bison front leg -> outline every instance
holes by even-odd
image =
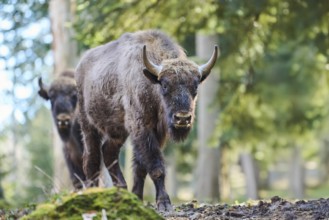
[[[70,158],[69,153],[67,148],[69,147],[65,146],[64,151],[65,159],[68,169],[69,169],[70,177],[72,181],[72,183],[75,189],[81,189],[83,186],[85,180],[85,176],[81,168],[75,164],[74,163],[72,158]]]
[[[121,170],[120,167],[118,157],[119,157],[120,149],[124,142],[127,136],[128,135],[124,135],[124,137],[119,139],[120,138],[111,138],[104,143],[102,148],[103,152],[103,156],[105,165],[107,168],[111,176],[113,182],[115,186],[127,189],[127,185]]]
[[[133,138],[134,150],[134,181],[133,192],[137,195],[142,199],[143,197],[143,190],[146,173],[148,173],[153,181],[156,189],[156,199],[157,207],[159,211],[167,211],[172,210],[170,199],[166,191],[165,186],[165,171],[164,160],[160,149],[160,145],[158,140],[153,132],[149,132],[148,134],[142,135],[137,139]]]
[[[82,126],[84,145],[85,148],[83,156],[83,169],[87,179],[87,183],[85,184],[89,187],[90,186],[98,186],[99,175],[100,173],[101,151],[101,141],[102,137],[96,129],[89,129],[91,128],[86,129],[85,126]]]
[[[138,151],[137,153],[136,148],[134,148],[134,158],[133,165],[134,173],[133,171],[134,182],[132,190],[133,194],[134,192],[142,201],[143,199],[143,192],[145,180],[147,173],[146,167],[145,166],[143,162],[142,164]]]

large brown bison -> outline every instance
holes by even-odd
[[[168,135],[175,141],[184,140],[189,132],[193,123],[196,97],[199,84],[208,76],[217,59],[217,46],[211,58],[206,64],[199,66],[187,59],[186,55],[181,47],[160,31],[151,30],[132,33],[126,33],[117,40],[90,50],[84,56],[77,67],[76,76],[78,91],[81,125],[83,133],[85,147],[84,160],[84,170],[88,180],[94,180],[99,172],[101,157],[103,156],[106,167],[109,167],[109,171],[115,185],[126,187],[126,183],[121,172],[119,165],[116,161],[121,147],[129,134],[134,148],[134,183],[132,191],[142,199],[145,176],[149,174],[155,185],[157,206],[159,210],[171,210],[171,203],[164,184],[165,176],[165,169],[163,156],[161,150]]]
[[[63,147],[66,163],[68,167],[73,185],[76,188],[82,188],[82,181],[86,180],[82,167],[83,144],[80,125],[77,119],[77,93],[76,84],[73,71],[63,71],[51,84],[49,88],[45,85],[43,83],[41,78],[39,78],[39,95],[46,100],[50,100],[51,104],[51,111],[56,127],[64,146]]]

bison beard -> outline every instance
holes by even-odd
[[[97,186],[97,176],[99,172],[102,156],[115,185],[127,188],[119,165],[117,161],[120,149],[129,134],[134,148],[134,182],[132,191],[142,199],[145,178],[148,173],[155,184],[156,191],[156,202],[159,210],[171,210],[172,206],[164,185],[165,175],[165,169],[163,156],[161,150],[168,136],[177,141],[182,141],[187,137],[193,122],[195,105],[198,86],[209,74],[216,61],[218,50],[216,45],[213,55],[207,63],[200,66],[187,59],[183,49],[161,32],[152,30],[125,34],[117,40],[90,50],[84,56],[77,67],[76,78],[78,90],[80,118],[85,150],[84,155],[84,170],[88,180],[94,182]]]
[[[190,127],[182,128],[175,128],[174,125],[171,125],[169,129],[169,134],[171,138],[172,139],[177,142],[180,141],[181,141],[185,140],[188,135],[190,131]]]

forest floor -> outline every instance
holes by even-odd
[[[175,211],[171,212],[159,213],[167,220],[195,220],[199,219],[210,220],[221,219],[225,220],[246,219],[287,219],[291,220],[296,219],[310,219],[314,220],[321,219],[329,219],[329,199],[305,200],[299,200],[294,202],[288,201],[277,196],[274,196],[268,201],[261,200],[239,205],[217,204],[218,205],[203,204],[199,204],[195,202],[191,202],[174,206]],[[31,210],[12,210],[10,214],[8,212],[5,214],[0,212],[0,220],[5,219],[17,219],[29,213]]]
[[[190,220],[203,219],[207,220],[222,219],[224,220],[245,219],[301,219],[305,220],[310,219],[314,220],[321,219],[329,219],[329,199],[305,200],[300,200],[293,202],[288,201],[277,196],[273,196],[270,201],[259,201],[254,204],[249,203],[242,205],[229,205],[225,204],[211,205],[203,204],[205,205],[198,205],[195,203],[188,203],[176,206],[175,209],[176,211],[172,213],[160,213],[168,220]]]

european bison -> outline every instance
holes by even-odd
[[[81,131],[80,125],[77,119],[77,93],[76,84],[73,71],[65,71],[58,76],[59,77],[52,82],[49,88],[43,84],[41,77],[39,79],[39,95],[46,100],[50,100],[51,104],[51,109],[54,121],[61,139],[64,145],[63,148],[65,158],[70,174],[71,179],[74,186],[77,189],[82,187],[82,181],[87,180],[83,172],[82,163],[83,147]]]
[[[187,58],[182,48],[161,32],[155,30],[124,34],[119,39],[90,50],[84,56],[77,67],[76,76],[78,91],[81,124],[85,149],[83,160],[84,170],[88,180],[94,181],[99,170],[102,155],[116,186],[127,187],[118,163],[112,163],[117,160],[120,149],[126,139],[130,135],[134,150],[134,182],[132,191],[141,199],[143,198],[143,190],[145,177],[148,173],[155,184],[157,206],[159,210],[168,210],[172,209],[170,200],[164,186],[165,172],[164,160],[161,150],[168,135],[175,141],[180,141],[186,138],[192,125],[198,86],[209,74],[216,61],[218,50],[216,46],[211,58],[206,64],[199,66]],[[102,140],[108,140],[102,146]]]

